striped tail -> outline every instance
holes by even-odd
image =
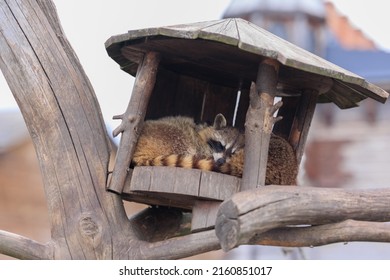
[[[192,169],[198,169],[206,171],[212,171],[230,175],[238,177],[242,177],[243,169],[243,158],[239,155],[236,160],[234,157],[230,162],[226,162],[222,164],[218,164],[213,158],[201,157],[193,155],[169,154],[171,155],[163,155],[155,157],[156,158],[138,157],[133,159],[132,166],[159,166],[178,167]]]
[[[151,159],[149,158],[137,158],[133,159],[133,166],[165,166],[186,168],[193,169],[198,169],[208,171],[215,171],[215,161],[211,158],[199,157],[192,155],[188,155],[173,154],[169,155],[162,155]]]

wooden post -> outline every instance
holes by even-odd
[[[243,178],[242,179],[241,191],[251,189],[265,185],[266,168],[267,164],[269,143],[273,125],[278,120],[272,116],[279,107],[283,104],[280,102],[274,105],[274,97],[276,93],[276,87],[278,82],[279,62],[272,59],[266,59],[260,63],[257,78],[256,85],[252,83],[250,91],[250,104],[246,115],[245,132],[245,154]]]
[[[302,94],[299,100],[299,105],[296,112],[296,115],[292,124],[290,135],[288,140],[293,147],[296,154],[298,166],[300,164],[304,151],[306,141],[311,123],[314,113],[317,102],[318,96],[318,92],[311,90],[305,90]]]
[[[122,192],[132,157],[139,135],[139,130],[143,123],[146,112],[147,106],[155,84],[159,62],[159,54],[154,52],[148,52],[145,55],[137,70],[137,74],[132,93],[126,112],[122,115],[114,116],[114,119],[121,119],[122,121],[120,125],[113,132],[114,138],[122,132],[122,135],[113,171],[111,180],[109,183],[108,190],[121,194]]]

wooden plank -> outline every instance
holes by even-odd
[[[185,38],[192,39],[196,39],[198,36],[199,32],[205,28],[224,22],[224,20],[212,20],[214,21],[200,22],[195,23],[188,25],[190,24],[181,24],[173,26],[163,27],[159,28],[159,34],[162,35],[166,35],[168,36],[181,38],[184,36]],[[130,34],[134,31],[129,31]]]
[[[126,182],[123,192],[128,191],[129,191],[136,188],[137,190],[142,191],[149,191],[151,187],[152,181],[152,173],[150,169],[151,168],[145,168],[141,169],[137,168],[133,170],[131,175],[127,176],[125,183]]]
[[[152,179],[152,183],[149,189],[150,192],[172,193],[174,193],[174,188],[176,177],[176,172],[175,168],[167,167],[156,167],[158,168],[149,167],[151,174]],[[137,189],[138,191],[138,186]]]
[[[240,185],[241,179],[233,176],[222,174],[214,172],[202,172],[202,174],[199,191],[199,197],[203,198],[219,200],[223,201],[231,197],[235,193],[239,191],[239,187]]]
[[[219,42],[226,44],[237,46],[239,42],[240,38],[239,30],[238,30],[235,19],[228,19],[217,23],[204,28],[199,32],[198,38],[215,40]]]
[[[212,229],[215,225],[215,223],[219,206],[222,203],[219,201],[209,201],[197,200],[194,205],[192,211],[191,232],[197,232]]]
[[[184,75],[180,75],[178,78],[178,81],[176,85],[176,91],[175,98],[173,101],[174,105],[174,109],[171,114],[177,115],[181,115],[193,117],[197,123],[201,120],[201,115],[204,97],[204,95],[208,85],[208,82]]]
[[[228,125],[232,125],[235,106],[237,95],[238,88],[232,88],[216,85],[209,83],[209,84],[205,92],[205,96],[204,103],[202,120],[209,123],[213,123],[214,119],[217,114],[222,113],[228,121]]]
[[[202,171],[198,170],[188,169],[180,168],[182,169],[176,169],[175,176],[175,181],[173,187],[173,193],[179,193],[184,195],[193,196],[198,196],[199,192],[200,180]]]
[[[308,72],[339,79],[353,83],[360,84],[363,82],[363,78],[311,53],[289,42],[284,40],[252,23],[238,20],[237,23],[239,31],[240,39],[239,47],[244,50],[250,51],[270,58],[277,59],[282,64],[294,68]]]
[[[161,167],[139,166],[134,168],[132,175],[127,177],[125,186],[123,190],[123,198],[127,200],[139,202],[154,205],[163,205],[187,209],[191,209],[195,202],[200,199],[203,200],[223,201],[229,198],[238,191],[239,185],[241,180],[239,178],[214,172],[203,171],[195,169],[188,169],[172,167]]]
[[[124,47],[128,49],[125,53],[140,52],[145,49],[157,51],[164,54],[162,64],[166,69],[176,73],[197,78],[204,81],[208,81],[219,85],[223,85],[236,88],[242,79],[245,85],[249,85],[251,80],[255,80],[256,74],[258,57],[254,54],[239,50],[233,46],[202,40],[184,40],[173,38],[160,38],[160,40],[148,40],[147,44],[142,42],[134,42],[134,45],[128,45]]]
[[[175,109],[175,101],[177,93],[177,86],[179,78],[179,74],[168,71],[160,67],[156,79],[156,83],[148,105],[146,114],[145,119],[157,119],[166,116],[174,115]]]

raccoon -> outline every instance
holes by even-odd
[[[150,120],[145,122],[143,127],[133,156],[132,163],[133,166],[171,166],[187,168],[193,168],[205,170],[214,170],[226,162],[235,151],[242,148],[244,144],[244,139],[242,134],[235,128],[227,126],[226,118],[221,114],[219,114],[215,117],[213,126],[202,124],[196,124],[192,118],[180,116],[172,117],[166,117],[156,120]]]
[[[242,177],[244,166],[244,134],[234,127],[228,127],[225,117],[219,113],[215,118],[213,125],[197,124],[191,118],[179,116],[175,117],[167,117],[156,120],[150,120],[145,122],[138,141],[132,160],[132,166],[166,166],[201,169],[207,171],[213,171],[240,177]],[[282,137],[272,134],[270,140],[265,185],[275,184],[280,185],[295,185],[298,171],[298,166],[294,151],[290,144]]]
[[[292,146],[283,138],[272,133],[270,140],[268,155],[265,184],[269,185],[273,184],[278,185],[296,185],[296,180],[298,173],[298,163]],[[239,177],[242,177],[244,166],[244,149],[238,149],[231,157],[229,161],[219,166],[215,171]]]

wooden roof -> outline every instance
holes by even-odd
[[[256,81],[259,62],[266,57],[274,59],[281,63],[278,91],[285,94],[295,94],[308,89],[314,89],[321,93],[320,102],[333,102],[341,108],[348,108],[357,106],[360,101],[368,97],[380,102],[384,103],[388,97],[388,93],[382,89],[366,81],[361,77],[327,61],[284,40],[247,21],[240,19],[225,19],[212,21],[172,26],[134,30],[124,34],[111,37],[106,43],[107,52],[121,67],[125,71],[135,76],[139,62],[145,52],[150,51],[157,51],[162,55],[161,66],[176,73],[195,77],[231,87],[236,87],[240,84],[244,87],[249,87],[251,81]]]

